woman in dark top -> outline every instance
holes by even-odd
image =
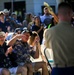
[[[44,27],[41,23],[40,18],[39,16],[35,16],[34,19],[34,25],[32,27],[32,31],[36,31],[38,34],[40,38],[40,45],[42,42],[44,29]]]

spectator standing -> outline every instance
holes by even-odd
[[[51,23],[51,27],[54,26],[54,16],[52,16],[49,12],[49,11],[48,7],[44,7],[44,15],[42,16],[40,16],[41,22],[46,25],[47,28]]]

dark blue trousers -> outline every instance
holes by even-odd
[[[56,67],[52,69],[51,75],[74,75],[74,67],[70,67],[60,68]]]

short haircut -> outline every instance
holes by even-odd
[[[67,13],[69,11],[73,11],[72,7],[69,3],[63,2],[61,2],[58,6],[58,14],[59,12],[62,13]]]
[[[68,3],[64,2],[61,2],[58,6],[58,10],[62,8],[67,8],[72,10],[72,6]]]

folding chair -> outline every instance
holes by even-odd
[[[52,71],[52,68],[54,63],[52,58],[53,54],[51,57],[50,52],[51,51],[47,48],[44,49],[44,54],[49,66]],[[52,53],[51,52],[51,54],[52,54]]]

